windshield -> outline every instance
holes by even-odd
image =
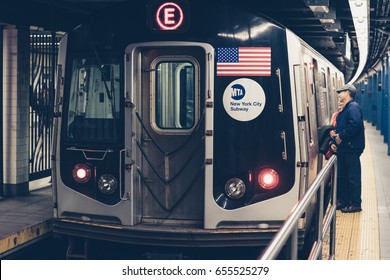
[[[74,58],[71,63],[71,78],[69,90],[69,95],[67,123],[67,137],[73,140],[92,141],[107,141],[111,142],[117,140],[118,127],[120,112],[120,68],[119,59],[113,58],[108,58],[82,57],[80,58]]]

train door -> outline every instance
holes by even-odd
[[[132,156],[137,172],[133,169],[132,180],[133,208],[135,216],[135,222],[162,221],[170,221],[174,223],[178,221],[199,222],[203,219],[204,200],[205,120],[206,75],[208,46],[196,45],[159,43],[153,44],[132,45],[127,48],[126,81],[127,94],[126,99],[133,107],[126,114],[126,127],[132,129],[132,140],[127,139],[126,144],[132,152]]]

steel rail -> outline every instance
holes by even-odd
[[[316,208],[317,219],[317,240],[315,241],[308,259],[315,259],[322,258],[322,250],[324,234],[330,226],[330,253],[329,259],[334,259],[335,217],[337,181],[337,157],[333,155],[310,186],[305,194],[299,202],[295,205],[280,229],[259,257],[258,260],[269,260],[276,259],[284,246],[289,246],[291,259],[297,259],[298,245],[298,222],[316,196],[318,201]],[[331,184],[332,188],[331,192],[332,196],[330,203],[331,205],[329,213],[325,217],[325,221],[323,218],[324,200],[318,198],[323,198],[324,186],[326,179],[331,175]]]

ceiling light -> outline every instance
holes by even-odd
[[[329,11],[329,0],[304,0],[305,4],[311,9],[313,13],[328,13]]]
[[[349,0],[349,3],[354,25],[355,27],[359,52],[359,62],[357,70],[354,76],[348,83],[352,84],[360,75],[362,72],[366,63],[368,55],[368,46],[369,40],[368,42],[369,30],[369,0]]]
[[[324,24],[334,24],[335,23],[335,19],[320,19],[320,22]]]
[[[309,6],[309,7],[312,11],[314,13],[328,13],[329,11],[329,7],[327,6]]]

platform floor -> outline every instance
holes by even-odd
[[[48,184],[48,180],[40,180],[30,183],[30,195],[22,197],[8,198],[0,201],[0,258],[4,255],[11,253],[16,248],[22,246],[26,246],[50,233],[51,231],[51,220],[53,216],[52,195],[51,185]]]
[[[387,156],[387,145],[383,142],[383,138],[378,130],[370,124],[366,124],[366,148],[361,158],[362,166],[363,201],[362,205],[363,211],[359,213],[346,214],[337,210],[336,229],[336,260],[390,260],[390,156]],[[9,198],[0,201],[0,258],[11,252],[20,246],[26,246],[38,238],[42,238],[51,231],[51,219],[53,214],[52,205],[52,191],[48,178],[30,183],[30,195],[25,197]]]
[[[358,213],[343,213],[340,211],[336,211],[336,237],[335,260],[390,260],[390,189],[385,187],[387,182],[390,182],[390,158],[387,154],[387,145],[383,143],[383,138],[378,130],[370,124],[366,124],[366,148],[361,156],[362,172],[362,205],[363,211]],[[327,251],[325,251],[323,256],[327,257]]]
[[[377,198],[377,205],[379,229],[380,254],[378,259],[385,260],[390,260],[390,156],[388,156],[388,145],[384,143],[383,137],[377,129],[369,124],[366,127],[366,136],[371,150],[372,160],[372,167],[374,171],[375,183]]]
[[[336,217],[336,245],[335,256],[336,260],[356,260],[360,259],[367,260],[380,258],[379,226],[377,204],[376,181],[374,173],[373,160],[373,155],[371,147],[371,141],[367,138],[373,133],[375,137],[375,131],[373,127],[367,125],[366,134],[366,147],[361,157],[362,171],[362,205],[363,211],[358,213],[343,213],[337,210]]]

